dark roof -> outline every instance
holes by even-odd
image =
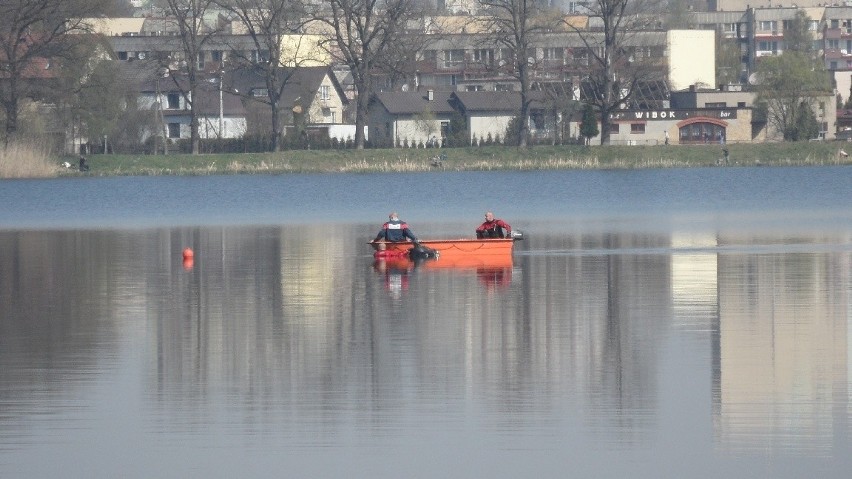
[[[521,100],[520,92],[487,92],[483,91],[473,92],[462,92],[460,91],[453,94],[458,100],[465,111],[499,111],[512,112],[520,110]]]
[[[455,99],[460,105],[463,110],[467,112],[519,112],[521,105],[521,96],[520,92],[514,91],[503,91],[499,92],[487,91],[465,92],[460,91],[453,94]],[[527,96],[530,103],[530,107],[536,109],[543,109],[552,108],[552,105],[556,98],[554,94],[541,91],[530,91]]]
[[[197,113],[204,116],[217,116],[219,112],[219,97],[218,82],[214,83],[208,82],[201,82],[196,92],[196,100],[194,107]],[[222,107],[224,116],[244,116],[246,112],[240,96],[224,91],[222,97]]]
[[[133,89],[142,92],[151,91],[155,91],[157,75],[157,64],[152,61],[115,61],[118,68],[118,74],[120,81],[128,85]]]
[[[435,91],[433,94],[433,100],[428,100],[428,92],[381,92],[374,95],[373,100],[379,103],[391,114],[413,114],[426,112],[437,113],[453,113],[454,111],[449,101],[453,92],[445,92]]]
[[[286,82],[280,101],[280,105],[291,105],[296,103],[300,98],[313,100],[324,78],[328,76],[345,105],[348,101],[337,79],[328,67],[321,66],[315,67],[281,68],[281,76]],[[265,79],[261,71],[246,68],[232,71],[226,74],[225,83],[229,89],[237,91],[243,95],[250,95],[253,90],[266,88]],[[308,105],[302,104],[303,108]]]

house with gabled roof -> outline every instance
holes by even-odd
[[[465,138],[467,144],[480,144],[486,141],[503,142],[511,122],[521,112],[521,96],[519,92],[507,91],[474,91],[440,92],[428,90],[424,92],[388,92],[375,94],[371,102],[369,128],[375,145],[400,146],[445,146],[453,117],[462,117],[466,125]],[[571,115],[563,116],[558,108],[559,101],[543,91],[530,92],[529,126],[531,139],[538,140],[562,138],[565,134],[556,134],[561,120],[567,123],[577,120]]]
[[[452,93],[452,104],[465,118],[468,130],[468,141],[472,144],[480,143],[489,138],[496,142],[502,142],[511,121],[519,114],[521,105],[520,93],[503,91],[460,91]]]
[[[220,79],[218,75],[209,76],[199,83],[194,100],[183,95],[189,89],[187,81],[183,75],[158,74],[155,62],[117,62],[121,67],[121,78],[137,94],[136,103],[139,110],[150,110],[156,128],[139,140],[143,142],[150,136],[165,136],[171,140],[190,138],[190,109],[194,107],[198,121],[200,138],[240,138],[246,133],[246,113],[240,97],[236,93],[220,87]]]
[[[283,127],[294,125],[295,115],[302,115],[299,119],[308,127],[320,125],[341,125],[344,121],[344,111],[349,102],[338,80],[329,67],[317,67],[281,68],[278,77],[285,83],[278,104]],[[262,73],[251,69],[240,69],[227,73],[225,77],[226,90],[236,92],[241,96],[248,115],[248,130],[253,133],[268,134],[271,111],[269,106],[267,85]]]
[[[441,92],[429,90],[425,92],[383,92],[374,94],[370,101],[369,116],[369,127],[371,142],[378,146],[442,146],[450,131],[450,123],[455,111],[450,101],[453,92]]]

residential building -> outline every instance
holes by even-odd
[[[451,92],[430,90],[423,92],[383,92],[375,94],[371,99],[368,125],[372,142],[379,146],[424,146],[429,145],[442,146],[450,131],[451,120],[455,111],[450,103]]]
[[[302,67],[298,68],[281,68],[277,76],[283,84],[278,104],[280,115],[281,126],[286,128],[294,125],[297,116],[302,115],[299,119],[305,126],[310,127],[337,125],[344,123],[344,114],[349,101],[331,69],[326,67]],[[226,72],[225,77],[226,90],[236,92],[243,100],[248,120],[247,131],[251,134],[268,135],[271,118],[271,112],[266,80],[258,71],[246,68]]]

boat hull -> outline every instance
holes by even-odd
[[[510,264],[514,240],[510,238],[500,239],[464,239],[442,240],[421,240],[420,244],[439,252],[439,261],[447,263],[457,262],[474,264],[483,262],[492,263],[495,257],[508,259]],[[373,242],[373,246],[377,249],[377,259],[381,256],[391,257],[396,254],[401,255],[406,254],[414,245],[410,242]]]

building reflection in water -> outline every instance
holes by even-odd
[[[194,239],[196,255],[193,273],[171,275],[171,282],[151,286],[167,290],[149,292],[157,323],[156,388],[159,401],[203,400],[211,385],[239,395],[243,404],[282,402],[304,409],[303,420],[328,420],[311,413],[316,407],[328,412],[355,407],[371,413],[413,402],[462,403],[469,396],[483,400],[495,420],[524,420],[519,411],[551,410],[568,397],[574,408],[587,409],[591,419],[640,436],[653,421],[657,402],[657,344],[665,335],[672,312],[669,255],[618,253],[668,247],[668,237],[633,235],[595,235],[541,239],[540,248],[567,254],[519,254],[510,268],[438,268],[422,265],[375,264],[362,242],[341,240],[348,235],[329,236],[304,228],[249,231],[207,231]],[[571,254],[583,250],[596,251],[592,254]]]
[[[849,439],[850,399],[849,326],[852,319],[850,304],[850,255],[848,251],[825,250],[820,245],[849,244],[849,239],[823,238],[785,240],[780,246],[770,238],[728,238],[720,235],[719,246],[748,243],[744,248],[720,254],[718,260],[719,314],[715,349],[718,353],[714,370],[714,423],[720,447],[731,451],[787,449],[818,455],[830,455],[839,434]],[[815,246],[800,253],[797,244],[811,243]]]
[[[662,351],[671,334],[692,334],[707,348],[713,423],[718,446],[724,449],[784,447],[827,454],[835,434],[849,434],[850,252],[809,248],[766,248],[760,238],[632,233],[582,233],[532,237],[520,244],[511,264],[492,268],[441,268],[377,265],[367,245],[373,226],[345,225],[329,236],[325,227],[201,228],[125,231],[0,233],[0,297],[3,307],[0,359],[3,390],[23,402],[50,377],[50,388],[59,396],[81,383],[66,379],[120,353],[122,344],[136,344],[144,353],[146,394],[163,430],[196,430],[230,412],[248,434],[287,424],[278,432],[330,444],[342,422],[386,432],[404,426],[406,411],[437,411],[455,417],[477,409],[493,428],[556,427],[539,424],[541,418],[576,413],[596,431],[627,443],[641,443],[657,426],[662,396],[678,395],[661,387]],[[63,374],[27,376],[11,365],[27,362]],[[189,246],[195,252],[193,268],[184,270],[181,252]],[[812,241],[848,245],[849,239],[823,238]]]

